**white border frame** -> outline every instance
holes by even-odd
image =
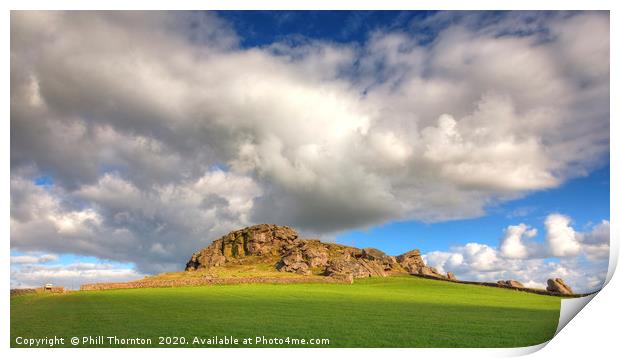
[[[342,10],[346,9],[421,10],[564,10],[611,10],[611,64],[617,57],[617,32],[615,11],[619,6],[617,1],[590,0],[586,1],[570,0],[556,2],[541,0],[504,1],[490,0],[420,0],[416,1],[394,0],[371,1],[367,0],[350,1],[342,0],[300,0],[287,2],[280,0],[245,1],[237,0],[228,1],[222,0],[201,1],[197,0],[177,0],[170,2],[160,0],[130,3],[122,0],[95,1],[81,0],[26,0],[18,1],[11,0],[3,2],[6,7],[0,22],[3,26],[2,47],[5,54],[2,58],[3,70],[3,110],[5,119],[2,124],[2,142],[0,154],[6,172],[0,178],[2,189],[1,224],[6,238],[5,247],[1,254],[4,262],[2,269],[4,294],[2,300],[5,317],[9,317],[10,298],[8,294],[10,265],[10,172],[9,168],[10,158],[10,55],[10,10],[58,10],[62,9],[93,10],[115,9],[126,10],[168,9],[175,10],[198,9],[224,10],[257,9],[287,10],[306,9],[319,9]],[[513,356],[528,354],[540,350],[537,355],[546,356],[598,354],[605,356],[616,350],[618,309],[620,301],[620,283],[611,280],[617,264],[619,231],[617,223],[617,201],[611,200],[611,255],[606,286],[601,293],[592,299],[592,303],[550,342],[532,347],[508,349],[388,349],[361,350],[357,349],[295,349],[294,353],[296,357],[334,356],[344,354],[366,355],[389,354],[413,354],[423,356],[449,357],[457,354],[464,357]],[[213,351],[197,351],[191,348],[149,349],[101,349],[88,350],[86,354],[95,356],[148,354],[160,357],[176,354],[200,354],[251,355],[260,357],[287,356],[293,353],[286,349],[248,349],[223,348]],[[620,129],[613,119],[618,112],[618,105],[612,101],[610,124],[610,191],[611,198],[618,198],[617,185],[619,181],[618,143],[616,134]],[[4,350],[16,357],[44,354],[48,356],[84,356],[84,349],[57,349],[35,352],[31,349],[9,349],[10,323],[6,318],[0,326],[0,335],[4,340]],[[611,99],[618,80],[618,72],[611,70]],[[192,349],[191,353],[177,351],[181,350]]]

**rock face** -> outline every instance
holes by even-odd
[[[323,243],[317,240],[297,240],[294,244],[287,246],[281,259],[276,266],[277,270],[306,274],[315,273],[344,278],[356,278],[376,276],[388,276],[394,269],[402,271],[402,267],[395,267],[396,262],[394,258],[376,249],[360,249],[329,243]]]
[[[276,270],[307,275],[311,274],[329,276],[351,281],[355,278],[378,276],[382,277],[400,273],[445,278],[437,270],[424,264],[419,250],[413,250],[396,257],[390,256],[375,248],[360,249],[332,243],[324,243],[318,240],[310,240],[300,239],[298,233],[290,227],[267,224],[260,224],[232,232],[214,241],[208,246],[194,253],[186,265],[186,271],[191,271],[230,264],[241,264],[251,257],[255,261],[275,263]]]
[[[329,247],[317,240],[297,240],[297,241],[287,246],[283,247],[283,253],[280,261],[276,264],[276,268],[281,271],[294,272],[304,274],[310,274],[313,269],[319,269],[325,267],[329,260]]]
[[[283,248],[291,244],[297,239],[298,235],[296,231],[288,227],[265,224],[253,226],[231,232],[221,238],[214,241],[207,247],[193,254],[191,258],[186,265],[186,271],[191,271],[202,268],[221,266],[227,263],[239,261],[242,258],[248,256],[279,256]]]
[[[505,287],[520,288],[524,288],[524,285],[518,281],[514,280],[507,280],[503,281],[501,280],[497,282],[498,286]]]
[[[423,261],[419,250],[415,249],[405,253],[396,257],[396,261],[404,268],[411,273],[415,272],[417,273],[421,267],[424,267],[425,265]]]
[[[456,277],[453,272],[447,272],[447,276],[446,274],[447,279],[452,280],[457,280]]]
[[[572,295],[573,293],[572,289],[560,278],[556,278],[552,279],[548,279],[547,284],[546,290],[550,292],[560,293],[561,294],[568,295]]]

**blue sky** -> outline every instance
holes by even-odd
[[[243,47],[249,48],[268,45],[281,41],[306,41],[310,39],[346,44],[366,42],[372,34],[379,31],[408,33],[416,37],[417,42],[423,45],[429,45],[442,29],[456,23],[460,23],[472,28],[483,28],[504,23],[516,18],[521,22],[515,28],[503,27],[497,36],[517,35],[524,36],[534,33],[546,34],[548,30],[540,24],[550,17],[572,16],[570,12],[528,11],[530,12],[488,11],[479,12],[471,11],[460,11],[442,12],[433,10],[403,11],[388,10],[378,11],[343,11],[216,11],[217,15],[228,22],[240,36],[240,42]]]
[[[218,15],[230,22],[235,29],[242,37],[242,46],[249,47],[268,45],[278,41],[299,38],[309,38],[343,43],[356,42],[363,42],[367,40],[369,33],[380,29],[387,30],[408,30],[410,22],[419,21],[437,12],[435,11],[299,11],[217,11]]]
[[[552,275],[561,276],[583,291],[601,287],[609,244],[609,12],[260,11],[219,11],[215,12],[138,12],[124,13],[16,12],[11,20],[11,227],[12,285],[30,285],[65,276],[70,281],[130,279],[157,272],[179,270],[192,252],[231,230],[263,222],[292,226],[303,234],[360,247],[375,247],[394,255],[419,247],[430,265],[472,280],[518,279],[538,288]]]

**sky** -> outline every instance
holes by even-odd
[[[544,287],[548,278],[561,277],[579,293],[600,289],[606,275],[609,250],[609,12],[405,12],[379,11],[245,12],[11,12],[11,287],[36,286],[51,282],[77,289],[80,283],[129,280],[164,271],[181,270],[193,252],[230,231],[261,222],[296,227],[302,235],[359,247],[374,247],[394,255],[419,247],[427,264],[466,280],[491,281],[514,278],[531,287]]]

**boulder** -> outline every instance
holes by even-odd
[[[358,261],[361,266],[367,271],[369,277],[377,276],[381,277],[385,277],[389,275],[388,274],[385,269],[383,264],[379,261],[374,261],[376,260],[371,261],[362,259]]]
[[[276,268],[280,271],[293,272],[306,275],[310,273],[310,268],[304,259],[302,254],[299,248],[294,248],[286,253],[276,265]]]
[[[457,280],[456,277],[453,272],[447,272],[447,273],[446,277],[450,280]]]
[[[302,255],[304,259],[310,267],[317,268],[323,268],[328,264],[329,256],[328,249],[326,245],[317,240],[309,241],[303,243],[301,247]]]
[[[361,250],[361,255],[359,255],[359,258],[366,262],[378,264],[381,267],[376,269],[381,272],[377,275],[384,276],[389,272],[394,271],[399,269],[402,271],[401,267],[398,263],[395,257],[387,255],[384,252],[374,248],[366,248]]]
[[[384,272],[401,271],[402,271],[402,267],[398,264],[395,257],[386,255],[377,262],[382,265]]]
[[[303,273],[309,273],[311,268],[318,268],[323,269],[328,263],[329,257],[327,244],[324,244],[317,240],[298,240],[293,244],[289,245],[285,248],[285,252],[276,266],[278,270],[283,271]]]
[[[412,274],[419,274],[420,269],[426,266],[423,261],[419,250],[415,249],[405,253],[396,257],[396,261],[408,272]]]
[[[330,276],[339,277],[342,275],[346,275],[350,274],[354,278],[360,278],[381,275],[382,270],[379,268],[377,264],[371,265],[364,261],[353,258],[350,256],[346,256],[342,257],[338,257],[331,259],[325,269],[325,275]]]
[[[555,278],[553,279],[548,279],[547,284],[546,290],[550,292],[559,293],[565,295],[572,295],[573,293],[572,289],[560,278]]]
[[[194,253],[186,265],[185,271],[193,271],[200,268],[204,268],[215,267],[223,265],[226,263],[226,259],[219,248],[218,249],[219,244],[214,242],[213,244],[202,250],[198,252]]]
[[[519,281],[513,280],[501,280],[497,282],[498,286],[503,287],[520,288],[524,288],[525,286],[521,283]]]
[[[424,266],[420,267],[417,273],[419,275],[432,277],[441,278],[447,278],[438,272],[440,271],[432,267]]]

